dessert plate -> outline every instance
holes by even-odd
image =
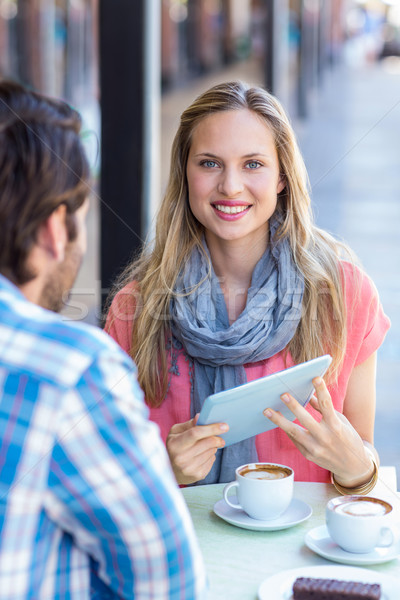
[[[264,580],[261,584],[258,591],[258,600],[292,600],[293,597],[292,592],[293,583],[297,577],[304,577],[325,578],[352,581],[357,581],[365,583],[377,583],[381,585],[382,591],[381,600],[398,600],[399,596],[399,579],[380,572],[359,568],[344,566],[328,566],[321,566],[305,567],[284,571],[276,574]]]
[[[285,529],[296,525],[309,518],[312,513],[312,508],[304,502],[298,499],[293,498],[287,510],[278,518],[271,520],[265,521],[254,519],[248,516],[244,511],[230,507],[223,498],[214,504],[214,510],[215,514],[224,520],[233,525],[246,529],[261,531],[271,531]],[[232,501],[237,502],[235,495],[232,495]]]
[[[305,543],[312,551],[329,560],[336,562],[352,565],[366,565],[377,564],[387,562],[396,558],[400,555],[400,540],[388,547],[377,547],[372,552],[366,553],[354,553],[348,552],[339,547],[331,538],[325,525],[310,530],[305,537]]]

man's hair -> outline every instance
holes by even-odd
[[[0,272],[19,286],[36,277],[27,267],[27,258],[36,241],[40,225],[63,203],[66,207],[66,223],[69,240],[73,241],[77,234],[75,212],[84,202],[88,194],[89,164],[80,138],[81,122],[80,115],[63,101],[49,98],[28,89],[14,82],[2,80],[0,84]]]

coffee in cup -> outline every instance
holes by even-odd
[[[226,503],[233,508],[244,511],[252,518],[259,520],[271,520],[277,518],[286,511],[293,497],[293,490],[294,472],[289,466],[273,463],[251,463],[238,467],[235,472],[236,480],[226,485],[223,493]],[[228,492],[236,486],[238,503],[234,503],[230,498]]]
[[[372,551],[377,547],[388,547],[393,544],[397,536],[393,522],[393,506],[388,502],[378,498],[366,496],[348,495],[331,499],[328,503],[326,509],[326,524],[330,537],[344,550],[354,553],[367,553]]]
[[[240,475],[247,478],[254,479],[265,479],[269,480],[278,479],[282,479],[291,475],[292,471],[290,468],[282,466],[277,464],[263,463],[259,463],[252,465],[248,465],[239,471]]]

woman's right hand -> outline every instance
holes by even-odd
[[[227,423],[218,423],[207,425],[197,425],[198,413],[194,418],[186,422],[173,425],[169,433],[166,441],[166,445],[172,467],[178,484],[182,485],[194,483],[202,479],[209,473],[215,460],[216,451],[224,446],[225,442],[219,435],[229,430]]]

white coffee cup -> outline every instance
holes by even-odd
[[[326,506],[326,524],[329,534],[333,541],[346,551],[354,553],[367,553],[372,551],[377,547],[390,547],[397,538],[397,533],[393,519],[393,508],[391,504],[381,499],[367,496],[347,495],[331,499]]]
[[[226,503],[233,508],[244,511],[252,518],[259,520],[271,520],[277,518],[286,511],[293,497],[293,490],[294,472],[289,466],[273,463],[250,463],[239,467],[235,470],[236,480],[228,484],[224,488],[223,495]],[[238,503],[233,503],[228,494],[232,488],[237,488],[237,495]]]

